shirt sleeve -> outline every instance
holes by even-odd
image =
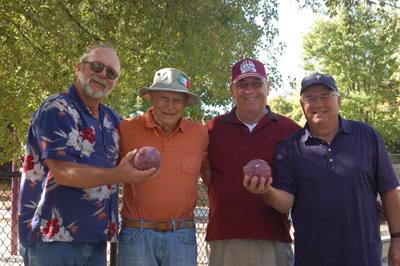
[[[51,159],[76,162],[81,155],[82,137],[78,128],[79,115],[77,111],[69,105],[65,100],[58,98],[45,103],[35,115],[33,123],[33,129],[35,133],[36,140],[41,151],[41,159]]]
[[[275,169],[276,167],[275,175],[273,178],[273,182],[272,186],[279,189],[283,190],[293,195],[295,194],[295,180],[296,172],[294,163],[293,158],[291,158],[287,143],[288,142],[284,142],[279,145],[275,161]]]
[[[377,184],[377,189],[379,193],[395,188],[399,186],[399,182],[395,174],[394,169],[385,146],[384,142],[382,138],[376,130],[371,128],[374,139],[375,137],[376,149],[376,157],[374,161],[375,165],[374,170],[374,174]]]

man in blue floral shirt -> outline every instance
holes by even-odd
[[[21,184],[19,214],[19,236],[25,265],[97,265],[106,265],[106,244],[108,240],[115,241],[118,228],[118,182],[140,182],[154,176],[156,169],[141,171],[134,168],[129,161],[134,155],[134,151],[127,154],[117,166],[119,151],[119,134],[118,129],[120,118],[113,110],[101,103],[102,99],[112,91],[120,74],[120,61],[114,49],[109,45],[99,44],[88,49],[83,55],[76,67],[77,81],[66,92],[47,98],[34,116],[28,131],[28,137]]]

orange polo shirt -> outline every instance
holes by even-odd
[[[177,128],[172,134],[167,137],[163,137],[159,133],[161,130],[160,126],[155,122],[152,108],[142,116],[122,121],[120,125],[120,152],[122,157],[130,151],[145,146],[154,146],[160,151],[162,160],[159,174],[151,180],[138,183],[125,183],[123,191],[123,204],[121,214],[122,218],[140,218],[151,220],[189,219],[193,218],[193,211],[197,202],[197,184],[200,173],[200,168],[202,163],[206,156],[208,143],[208,135],[207,128],[198,122],[190,119],[181,119]]]

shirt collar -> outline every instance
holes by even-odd
[[[68,94],[71,99],[73,104],[79,108],[81,110],[90,114],[92,114],[92,112],[90,110],[84,103],[80,97],[77,90],[76,86],[74,85],[75,84],[71,85],[68,91]],[[101,102],[99,105],[99,112],[101,113],[103,109],[103,106]]]
[[[339,132],[342,132],[347,134],[351,134],[351,126],[349,122],[346,119],[342,118],[339,114]]]
[[[351,127],[349,123],[346,119],[343,119],[340,115],[338,116],[339,122],[339,126],[338,133],[351,134]],[[301,138],[301,142],[306,142],[309,138],[313,138],[313,137],[309,129],[309,125],[306,121],[306,123],[304,127],[304,134],[302,134]]]

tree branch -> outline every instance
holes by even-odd
[[[100,41],[104,42],[106,40],[104,40],[100,37],[92,33],[88,30],[78,21],[75,18],[72,14],[68,9],[62,0],[59,1],[63,9],[69,18],[83,31],[92,38],[96,40],[96,41]]]
[[[21,29],[20,25],[14,22],[9,20],[8,22],[15,26],[15,27],[23,38],[29,43],[33,47],[40,52],[44,53],[44,50],[36,44],[25,34],[24,33]]]

